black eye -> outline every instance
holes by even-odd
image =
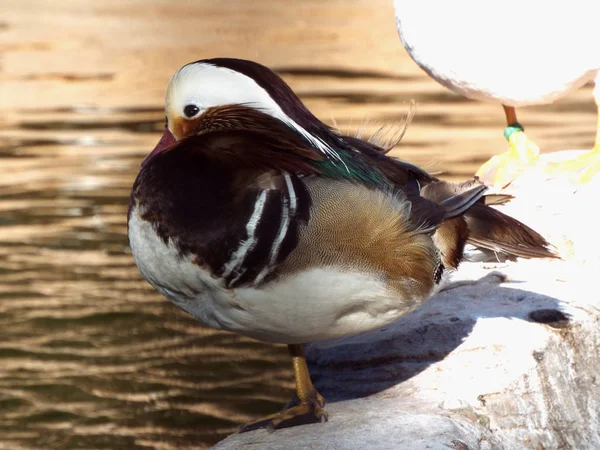
[[[191,118],[195,116],[199,111],[199,109],[196,105],[190,104],[184,107],[184,114],[185,114],[187,118]]]

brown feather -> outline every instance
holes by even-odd
[[[422,196],[438,204],[445,209],[445,217],[449,219],[465,214],[472,206],[482,198],[488,187],[478,182],[450,183],[442,181],[438,181],[424,186],[421,192]]]
[[[456,218],[445,220],[436,231],[433,237],[434,242],[440,251],[442,258],[442,262],[446,268],[457,269],[462,259],[465,245],[469,236],[469,229],[464,217],[456,217]]]
[[[459,207],[453,214],[463,214],[469,230],[468,243],[487,249],[504,253],[508,256],[530,258],[534,257],[545,258],[556,258],[557,256],[550,248],[550,244],[541,235],[522,223],[490,207],[489,205],[501,205],[511,200],[513,196],[502,194],[483,194],[480,198],[470,204],[459,197],[474,188],[472,200],[478,196],[477,186],[484,186],[479,180],[475,179],[459,183],[443,182],[417,167],[395,158],[385,157],[384,150],[371,143],[352,138],[343,138],[364,155],[401,189],[405,190],[409,199],[413,202],[416,217],[428,217],[435,208],[428,204],[415,200],[414,185],[421,185],[421,192],[417,194],[440,206],[455,195],[459,196],[446,205],[446,213],[452,204]],[[461,253],[465,243],[460,241],[464,233],[462,227],[457,229],[455,225],[444,228],[435,242],[444,247],[441,251],[446,258],[454,259],[450,255]],[[451,229],[456,229],[458,235],[450,238]]]
[[[464,216],[475,203],[481,199],[487,188],[479,182],[471,181],[460,183],[450,183],[442,181],[437,181],[423,187],[421,194],[425,197],[443,207],[446,214],[445,219],[435,233],[433,239],[442,256],[442,262],[446,268],[457,269],[463,257],[464,248],[469,236],[469,228]]]
[[[357,270],[369,272],[386,281],[387,285],[399,294],[399,303],[404,298],[407,311],[417,306],[433,287],[437,258],[435,246],[426,232],[413,230],[409,220],[410,208],[405,199],[345,181],[338,181],[316,177],[310,177],[303,179],[312,198],[311,219],[306,225],[300,227],[299,243],[296,249],[281,266],[282,276],[312,267],[329,267],[333,265],[343,270],[353,271]]]
[[[325,156],[305,142],[302,137],[292,132],[283,122],[255,109],[239,105],[228,105],[219,107],[208,108],[197,122],[197,127],[193,135],[180,142],[168,151],[176,151],[183,148],[196,150],[205,154],[210,160],[233,167],[253,167],[260,170],[276,170],[307,174],[315,174],[319,172],[310,162],[325,160]]]
[[[500,206],[505,204],[511,201],[515,197],[507,194],[486,194],[484,197],[485,204],[489,206]]]
[[[525,258],[555,258],[559,257],[549,248],[549,244],[543,236],[521,222],[517,220],[483,204],[475,204],[465,216],[470,231],[468,242],[480,247],[514,256]]]

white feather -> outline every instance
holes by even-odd
[[[240,104],[250,106],[274,117],[282,121],[306,138],[319,150],[330,157],[336,159],[345,165],[334,149],[317,137],[307,131],[288,116],[268,93],[251,78],[241,73],[231,69],[206,63],[191,63],[178,70],[170,80],[167,88],[166,103],[167,114],[175,116],[182,116],[186,105],[192,104],[200,108],[199,115],[208,108],[232,104]]]
[[[396,21],[402,43],[412,58],[436,81],[461,95],[478,100],[501,102],[509,107],[552,102],[592,79],[600,66],[600,51],[597,28],[598,12],[594,2],[587,0],[573,0],[567,3],[535,0],[509,0],[486,2],[478,0],[454,0],[450,2],[427,0],[395,0]]]
[[[294,188],[288,173],[284,173],[284,178],[286,182],[288,198],[283,197],[282,202],[282,210],[281,221],[279,229],[271,249],[268,263],[257,276],[254,282],[254,285],[258,285],[271,270],[278,256],[281,245],[287,234],[289,228],[290,220],[294,217],[297,205],[296,206],[297,201]]]
[[[150,223],[142,219],[138,208],[134,208],[129,218],[129,238],[134,258],[143,276],[160,292],[178,306],[209,327],[231,331],[261,340],[283,343],[299,343],[360,333],[384,326],[409,312],[418,305],[398,296],[397,292],[389,289],[380,277],[360,271],[351,271],[338,267],[315,268],[302,271],[258,288],[248,287],[228,289],[221,280],[214,277],[204,268],[194,263],[189,255],[181,257],[172,241],[165,244]]]
[[[246,226],[247,239],[243,240],[237,250],[233,253],[229,261],[225,265],[225,269],[223,274],[223,278],[227,278],[233,271],[237,271],[241,267],[248,252],[253,248],[257,241],[256,229],[260,221],[266,200],[267,195],[267,191],[263,190],[258,197],[255,203],[253,212]],[[232,281],[233,284],[237,278]],[[238,274],[239,277],[242,274]]]

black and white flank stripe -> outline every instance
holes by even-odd
[[[298,226],[300,222],[308,220],[310,203],[309,195],[302,181],[296,176],[284,172],[281,176],[283,180],[282,187],[278,189],[263,189],[256,196],[254,207],[245,227],[246,235],[236,248],[232,249],[230,257],[224,265],[221,277],[227,287],[231,288],[250,285],[257,285],[268,280],[274,273],[274,268],[296,247],[298,239]]]

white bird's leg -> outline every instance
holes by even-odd
[[[594,149],[588,154],[591,159],[587,168],[583,173],[580,182],[584,183],[590,181],[600,170],[600,70],[595,79],[595,87],[593,93],[597,109],[597,128]]]
[[[528,139],[521,124],[517,120],[516,112],[514,107],[503,105],[507,122],[507,126],[504,131],[504,134],[509,143],[509,150],[503,153],[494,156],[480,167],[476,174],[480,180],[487,184],[501,188],[507,185],[521,174],[524,170],[532,165],[537,161],[539,154],[539,149],[535,143]]]
[[[600,69],[596,75],[596,79],[594,82],[595,86],[594,87],[594,100],[596,100],[597,117],[598,123],[596,129],[596,145],[594,146],[594,150],[596,153],[600,153]]]
[[[523,126],[518,122],[515,109],[516,108],[503,105],[507,122],[507,126],[505,129],[504,134],[510,145],[509,152],[516,159],[525,164],[529,164],[537,159],[539,155],[539,149],[536,144],[529,140],[525,135]]]
[[[594,148],[590,151],[569,161],[554,164],[549,167],[547,171],[550,175],[555,175],[559,173],[564,173],[577,184],[587,183],[597,176],[600,171],[600,71],[598,71],[595,80],[595,86],[593,94],[597,108],[597,128]]]

